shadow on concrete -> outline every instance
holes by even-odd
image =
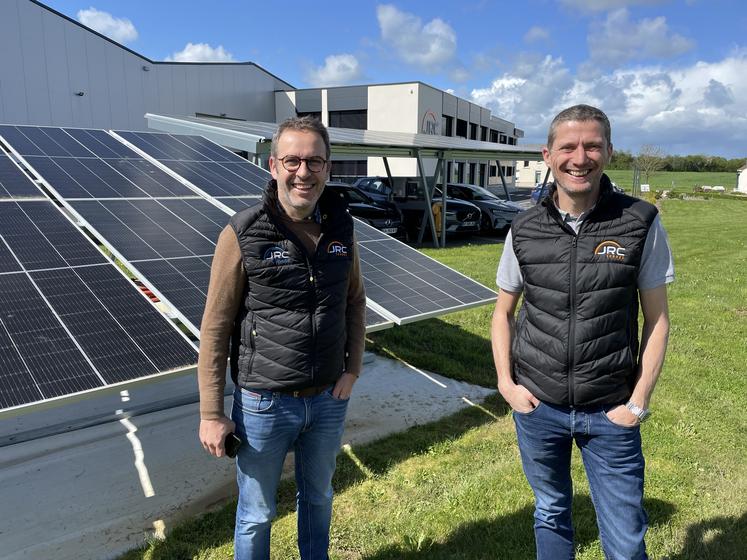
[[[407,542],[402,545],[392,546],[373,555],[364,556],[365,560],[412,560],[417,559],[442,560],[531,560],[536,557],[533,532],[533,507],[525,507],[510,515],[460,526],[443,542],[435,542],[427,540]],[[588,494],[574,497],[573,505],[576,548],[585,547],[597,540],[598,536],[593,506]],[[659,500],[647,500],[646,505],[649,515],[651,527],[667,523],[674,513],[675,509],[673,505]],[[722,558],[717,555],[709,558]]]

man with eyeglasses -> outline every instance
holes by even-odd
[[[273,138],[269,166],[273,178],[268,184],[261,202],[234,215],[218,240],[212,265],[209,289],[202,323],[198,373],[201,421],[198,435],[205,450],[219,458],[226,453],[225,439],[233,432],[242,440],[237,453],[238,506],[236,516],[234,551],[236,560],[268,559],[270,554],[270,526],[276,514],[276,496],[285,456],[293,448],[297,489],[298,545],[302,560],[327,559],[332,508],[332,479],[352,388],[361,371],[365,331],[365,296],[352,220],[341,197],[323,189],[329,174],[330,144],[326,128],[316,119],[304,117],[283,121]],[[236,386],[230,420],[224,413],[225,368],[230,348],[230,373]]]
[[[603,171],[613,152],[609,119],[599,108],[579,104],[560,112],[551,123],[543,156],[556,181],[545,198],[513,221],[496,274],[499,291],[491,330],[499,391],[512,409],[524,471],[535,496],[534,528],[537,556],[539,560],[566,560],[576,557],[570,510],[573,494],[570,466],[572,445],[578,446],[588,478],[605,558],[624,560],[647,559],[644,538],[648,521],[643,507],[644,461],[641,446],[640,424],[649,414],[649,402],[664,361],[669,329],[666,285],[675,279],[671,252],[655,206],[615,191]],[[639,299],[644,322],[639,345],[638,324]],[[523,303],[516,321],[513,315],[523,291]]]

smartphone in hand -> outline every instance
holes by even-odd
[[[242,439],[234,433],[228,433],[224,441],[224,447],[226,455],[231,458],[235,458],[242,443]]]

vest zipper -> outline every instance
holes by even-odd
[[[312,333],[312,349],[311,374],[312,386],[315,386],[317,355],[317,338],[316,315],[317,305],[315,272],[311,261],[307,259],[309,270],[309,281],[311,288],[310,292],[311,294],[310,308]]]
[[[568,348],[568,393],[569,403],[572,407],[575,403],[574,388],[575,381],[574,377],[575,361],[575,337],[576,315],[576,259],[578,235],[574,234],[572,240],[570,262],[570,285],[569,289],[570,307],[570,318]]]

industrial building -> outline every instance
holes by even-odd
[[[425,134],[487,142],[502,146],[515,146],[524,133],[513,123],[495,116],[489,109],[420,82],[365,85],[315,89],[298,89],[255,63],[185,63],[153,61],[35,0],[4,0],[0,5],[0,123],[130,130],[148,130],[145,113],[179,116],[197,116],[263,122],[279,122],[292,115],[314,114],[330,127]],[[514,184],[515,161],[508,161],[482,160],[459,159],[446,162],[445,179],[488,186],[499,184],[501,173],[510,187]],[[368,175],[386,175],[382,157],[335,156],[332,177],[345,178]],[[389,164],[393,176],[416,177],[420,173],[413,158],[391,158]],[[433,157],[424,161],[425,173],[432,176],[437,162]]]

